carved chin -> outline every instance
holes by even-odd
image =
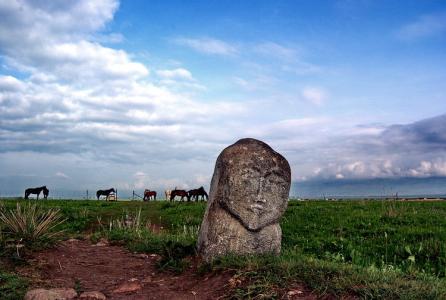
[[[266,224],[259,222],[262,221],[258,219],[256,220],[249,220],[250,223],[246,224],[245,227],[247,229],[253,231],[257,231],[263,228]]]

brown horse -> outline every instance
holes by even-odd
[[[183,201],[184,197],[186,197],[187,201],[190,201],[190,198],[188,193],[184,190],[178,190],[176,189],[171,191],[170,200],[171,201],[173,201],[177,195],[181,197],[181,201]]]
[[[156,191],[151,191],[147,189],[146,190],[145,188],[144,193],[143,201],[150,201],[152,196],[153,196],[153,200],[156,200],[156,195],[157,195]]]
[[[208,200],[208,195],[205,190],[203,186],[199,187],[201,188],[191,190],[189,191],[188,192],[189,197],[193,200],[198,201],[200,196],[201,196],[201,200],[204,201],[204,199]]]

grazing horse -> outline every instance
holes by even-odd
[[[113,188],[110,189],[106,190],[98,190],[96,193],[97,198],[99,201],[100,196],[106,196],[106,201],[111,193],[116,194],[116,190]]]
[[[170,200],[170,198],[172,190],[165,190],[165,198],[166,200]]]
[[[208,200],[208,195],[205,190],[203,186],[199,187],[201,188],[191,190],[189,191],[188,192],[189,197],[193,200],[195,197],[195,201],[198,201],[200,196],[201,196],[201,200],[204,201],[204,199]]]
[[[185,196],[187,199],[187,201],[191,201],[190,200],[188,193],[184,190],[178,190],[176,189],[172,191],[171,190],[170,201],[173,201],[177,195],[181,197],[181,200],[182,202]]]
[[[147,189],[146,190],[145,188],[144,193],[143,201],[150,201],[152,196],[155,197],[152,199],[156,200],[156,195],[157,195],[156,191],[151,191]]]
[[[44,199],[47,199],[49,194],[49,191],[46,187],[46,185],[43,190]]]
[[[48,195],[49,191],[46,187],[47,186],[43,186],[41,187],[33,188],[29,188],[25,190],[25,199],[29,199],[29,195],[32,194],[37,194],[37,201],[39,198],[39,196],[42,191],[44,192],[44,198],[46,199]]]

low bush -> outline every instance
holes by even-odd
[[[42,209],[36,204],[27,203],[23,205],[17,203],[15,209],[9,209],[1,208],[0,213],[0,224],[2,240],[6,248],[15,248],[18,256],[20,256],[19,251],[20,248],[31,249],[37,249],[53,242],[60,236],[61,232],[56,229],[58,225],[62,224],[65,220],[60,213],[58,209]]]

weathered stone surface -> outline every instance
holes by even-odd
[[[79,299],[88,300],[106,300],[106,296],[102,293],[98,291],[91,291],[89,292],[85,292],[80,295]]]
[[[50,290],[40,288],[38,289],[31,290],[27,292],[24,298],[24,300],[69,300],[73,299],[77,297],[77,294],[75,290],[71,288],[60,288],[48,289]]]
[[[198,242],[198,249],[200,253],[206,260],[210,260],[214,257],[230,253],[239,254],[262,253],[279,253],[281,246],[281,229],[278,223],[287,206],[291,177],[290,166],[285,158],[263,142],[253,139],[242,139],[222,151],[217,160],[211,184],[210,198],[200,231]]]

